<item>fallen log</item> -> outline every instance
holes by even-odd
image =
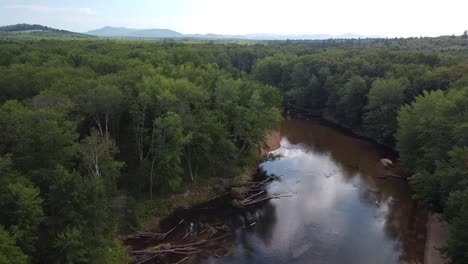
[[[188,260],[189,257],[186,257],[181,260],[173,264],[179,264],[187,260]]]
[[[229,227],[222,225],[207,222],[203,216],[205,211],[200,212],[201,209],[206,210],[225,210],[230,213],[237,213],[232,207],[242,208],[255,205],[268,200],[292,196],[292,194],[268,194],[265,186],[272,181],[279,179],[279,176],[265,176],[255,181],[242,183],[228,188],[223,192],[212,197],[206,202],[192,209],[194,213],[202,215],[201,222],[196,218],[186,209],[182,210],[170,218],[165,218],[166,223],[161,225],[166,232],[162,233],[154,232],[142,232],[122,237],[122,238],[128,246],[128,253],[133,259],[132,263],[180,263],[186,261],[192,255],[203,253],[215,252],[220,249],[220,246],[229,241],[232,231]],[[249,227],[254,226],[257,222],[253,222]]]
[[[151,239],[162,240],[168,236],[166,235],[168,235],[174,231],[177,227],[178,226],[183,223],[184,220],[181,220],[178,224],[168,231],[164,233],[143,232],[131,235],[129,235],[121,237],[123,240],[136,239]]]
[[[129,254],[139,259],[143,259],[136,263],[144,263],[149,261],[157,257],[170,254],[179,255],[191,255],[196,254],[201,252],[207,248],[219,245],[225,243],[225,240],[220,242],[222,240],[230,236],[230,232],[225,234],[214,238],[208,239],[203,239],[192,243],[176,245],[166,244],[161,244],[155,247],[139,250],[130,251]]]
[[[249,202],[245,202],[244,205],[246,206],[262,202],[273,199],[278,199],[284,197],[290,197],[294,195],[290,194],[280,194],[278,195],[269,195],[262,197],[259,198]]]

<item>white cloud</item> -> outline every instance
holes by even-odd
[[[90,8],[65,7],[53,7],[38,5],[9,5],[5,8],[21,11],[27,11],[36,13],[49,14],[61,14],[68,13],[66,14],[85,15],[93,15],[94,13],[92,9]]]

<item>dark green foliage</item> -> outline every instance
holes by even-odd
[[[449,234],[448,245],[445,249],[446,256],[449,256],[452,264],[461,264],[465,263],[468,258],[468,190],[466,187],[464,191],[459,191],[455,192],[450,195],[449,203],[446,214],[449,218],[450,223],[449,230]]]
[[[258,47],[231,45],[227,50],[222,46],[210,44],[157,43],[85,40],[75,41],[44,39],[38,41],[15,38],[13,46],[8,40],[0,40],[0,46],[7,56],[0,59],[0,246],[0,263],[122,263],[124,255],[117,233],[139,225],[135,200],[147,198],[164,199],[169,193],[210,177],[234,176],[251,153],[263,145],[265,136],[280,120],[281,96],[275,87],[262,84],[241,76],[250,71],[256,58],[263,56]]]
[[[399,129],[397,135],[397,148],[401,156],[402,161],[407,168],[414,171],[426,170],[433,173],[435,166],[435,161],[442,161],[447,159],[449,151],[455,146],[466,146],[468,139],[468,134],[466,134],[466,127],[467,117],[466,113],[468,105],[468,88],[460,90],[452,90],[446,95],[441,91],[426,93],[422,96],[418,97],[415,102],[402,108],[398,117]]]
[[[362,77],[356,76],[358,77],[352,77],[338,92],[338,101],[336,105],[336,114],[339,119],[345,124],[352,127],[359,127],[361,123],[361,120],[366,103],[367,99],[366,96],[369,90],[366,82]]]
[[[404,79],[377,79],[373,83],[368,95],[367,112],[364,117],[364,125],[367,132],[374,138],[382,142],[388,143],[392,143],[394,134],[396,133],[397,123],[396,117],[401,106],[404,102],[404,93],[408,86],[408,82]]]
[[[259,81],[277,86],[284,95],[284,105],[287,110],[310,114],[314,116],[324,116],[343,125],[363,132],[380,142],[389,145],[394,144],[394,134],[397,128],[396,116],[400,106],[411,102],[425,91],[442,90],[446,91],[450,88],[463,87],[468,69],[464,62],[465,57],[453,52],[431,54],[415,51],[407,52],[373,49],[318,50],[312,49],[314,41],[306,45],[299,45],[300,41],[294,41],[288,44],[272,43],[273,47],[280,46],[286,50],[260,60],[254,65],[252,76]],[[341,44],[352,42],[344,40]]]
[[[24,264],[28,263],[28,257],[23,253],[19,247],[15,245],[15,241],[13,237],[9,233],[4,230],[3,226],[0,225],[0,263],[11,264]]]
[[[21,172],[34,171],[53,168],[58,164],[65,164],[71,161],[76,152],[75,141],[77,138],[74,122],[67,120],[63,114],[46,109],[34,110],[28,108],[16,101],[7,101],[0,109],[0,136],[2,139],[0,145],[4,153],[11,153],[14,164]]]
[[[42,207],[43,200],[39,196],[40,194],[38,188],[35,188],[31,182],[17,172],[13,170],[13,165],[9,155],[2,157],[0,155],[0,226],[5,229],[14,240],[16,244],[20,247],[22,251],[29,254],[34,253],[35,243],[38,238],[37,234],[39,225],[43,220],[44,213]]]
[[[92,178],[88,176],[82,176],[77,173],[69,173],[64,168],[58,167],[52,174],[49,189],[47,207],[49,217],[46,221],[47,236],[51,247],[46,247],[41,253],[40,258],[61,263],[115,263],[113,258],[119,254],[119,246],[114,243],[117,222],[116,213],[118,208],[113,208],[113,197],[106,194],[104,180],[100,178]]]
[[[26,252],[30,253],[34,252],[34,245],[37,239],[37,229],[40,223],[43,219],[42,200],[39,196],[39,190],[36,188],[27,186],[26,184],[17,182],[19,183],[10,183],[1,187],[0,206],[2,223],[9,232],[16,240],[17,244]]]
[[[182,121],[180,116],[173,112],[167,112],[167,113],[155,119],[153,123],[153,133],[152,137],[154,138],[152,169],[150,177],[153,177],[153,170],[156,170],[156,181],[166,188],[172,190],[180,187],[182,180],[182,173],[183,173],[181,160],[183,147],[185,139],[182,134]],[[153,183],[151,180],[151,186]]]

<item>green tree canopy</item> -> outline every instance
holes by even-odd
[[[368,103],[366,109],[367,111],[364,117],[364,127],[373,138],[386,143],[391,143],[397,128],[397,122],[396,117],[400,107],[404,102],[405,97],[404,92],[408,85],[408,81],[400,79],[377,79],[373,83],[368,95]]]

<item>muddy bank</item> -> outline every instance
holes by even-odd
[[[443,258],[440,252],[440,249],[445,246],[446,242],[448,238],[448,226],[440,214],[433,214],[428,217],[427,230],[426,242],[424,262],[426,264],[446,264],[447,260]]]
[[[266,148],[262,148],[261,151],[260,150],[262,157],[270,152],[275,150],[281,147],[280,143],[281,139],[281,136],[279,131],[273,131],[267,136],[265,141],[267,145]]]
[[[234,231],[231,227],[225,224],[227,218],[252,210],[257,206],[260,206],[269,200],[289,196],[291,194],[269,194],[264,186],[280,178],[270,175],[259,169],[252,177],[252,181],[226,187],[225,191],[212,197],[206,201],[190,208],[179,208],[170,215],[160,221],[158,225],[151,229],[122,237],[123,242],[127,249],[132,263],[174,263],[189,262],[198,257],[207,255],[224,256],[228,254],[231,237]],[[246,227],[254,226],[256,221],[246,223]]]

